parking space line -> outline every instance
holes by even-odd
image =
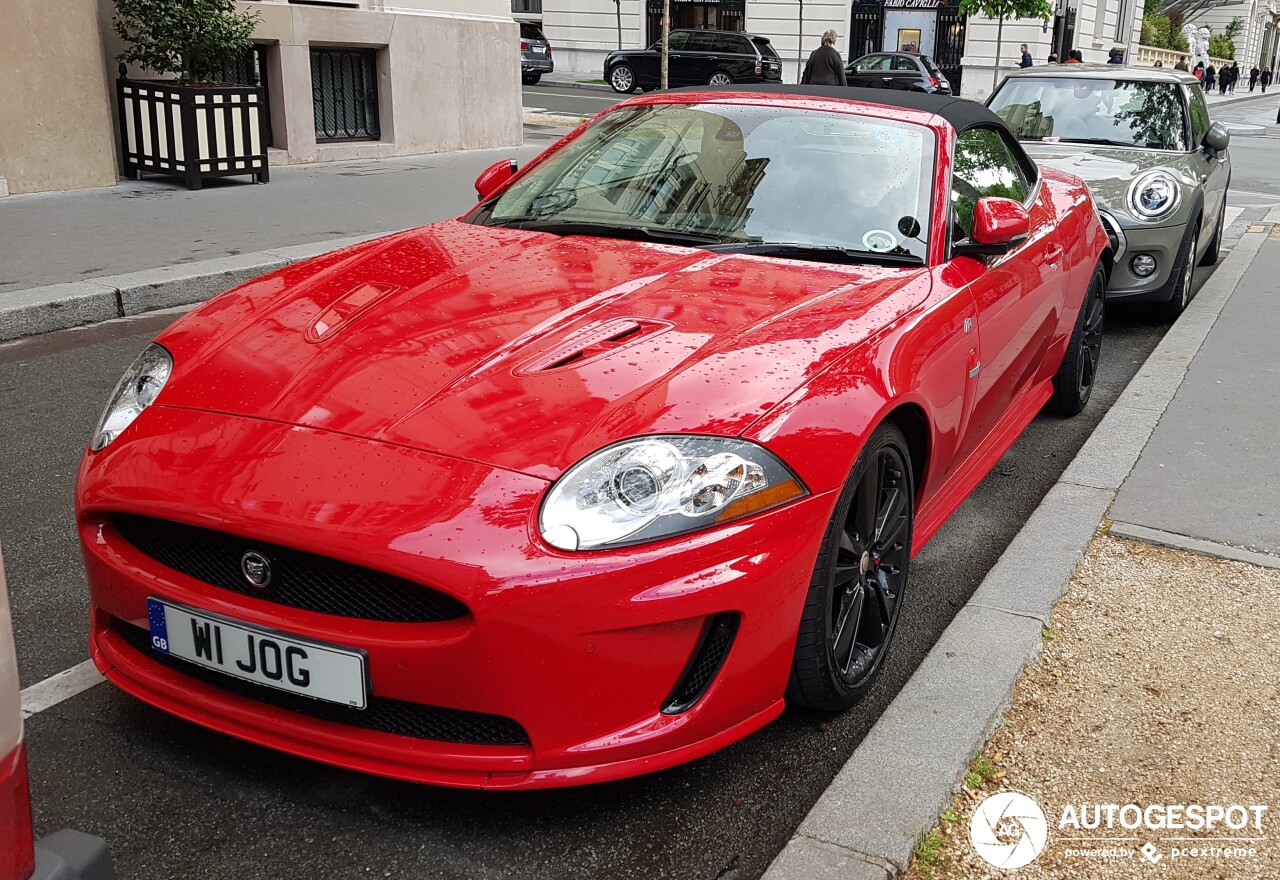
[[[104,681],[104,677],[98,672],[92,660],[86,660],[75,666],[54,675],[26,688],[21,691],[21,716],[23,720],[54,706]]]

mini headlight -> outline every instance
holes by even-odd
[[[90,447],[94,452],[100,451],[113,441],[155,400],[170,376],[173,364],[171,355],[161,346],[152,344],[129,366],[115,388],[101,416],[92,436]]]
[[[1178,179],[1169,171],[1157,169],[1137,177],[1129,188],[1128,198],[1129,206],[1135,217],[1145,220],[1159,219],[1172,213],[1180,204],[1182,187]]]
[[[644,437],[615,444],[590,455],[564,473],[548,493],[540,514],[540,532],[548,543],[563,550],[587,550],[656,540],[727,521],[806,495],[806,490],[780,460],[756,444],[731,438],[678,435]]]

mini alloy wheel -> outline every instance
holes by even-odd
[[[905,438],[894,424],[878,427],[859,458],[826,532],[806,601],[788,693],[790,701],[812,708],[841,711],[855,704],[870,687],[880,669],[898,621],[909,569],[914,512],[914,485]]]
[[[1157,309],[1161,318],[1168,321],[1175,321],[1189,304],[1193,297],[1194,279],[1198,241],[1198,235],[1193,232],[1188,243],[1188,250],[1181,255],[1179,272],[1172,297]]]

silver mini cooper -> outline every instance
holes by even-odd
[[[1107,296],[1113,302],[1152,304],[1170,320],[1180,314],[1192,297],[1194,266],[1214,264],[1219,256],[1230,175],[1229,132],[1221,123],[1212,122],[1199,81],[1189,73],[1164,69],[1079,64],[1033,67],[1009,74],[987,103],[1005,121],[1035,161],[1079,176],[1087,182],[1110,237],[1112,254]]]

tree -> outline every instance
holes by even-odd
[[[1234,59],[1236,48],[1233,40],[1228,36],[1224,34],[1212,34],[1209,39],[1208,51],[1210,56],[1219,58]]]
[[[116,32],[129,46],[117,57],[120,61],[134,63],[158,74],[176,74],[185,83],[209,76],[222,66],[242,56],[252,45],[251,36],[258,20],[258,12],[238,13],[234,0],[116,0],[113,25]]]
[[[1046,22],[1054,16],[1054,9],[1047,0],[961,0],[958,11],[963,17],[979,13],[998,22],[997,36],[996,57],[993,73],[993,91],[998,83],[1000,59],[1002,53],[1003,23],[1006,18],[1017,19],[1036,18]]]

